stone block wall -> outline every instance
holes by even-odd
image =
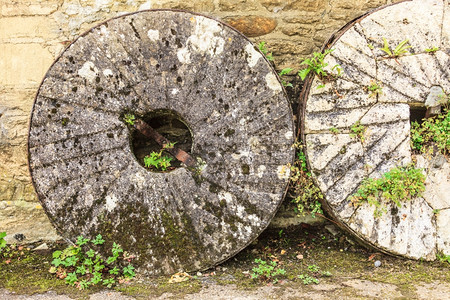
[[[324,41],[334,32],[349,21],[367,11],[385,4],[399,1],[387,0],[196,0],[191,1],[181,0],[124,0],[120,1],[106,0],[0,0],[0,231],[8,231],[8,240],[12,240],[14,235],[23,234],[28,242],[41,239],[48,240],[56,239],[57,236],[40,206],[31,183],[27,165],[27,138],[29,118],[35,94],[44,75],[52,63],[65,47],[79,35],[96,24],[118,15],[143,9],[166,8],[191,10],[209,15],[229,23],[248,36],[256,43],[264,40],[273,55],[277,70],[288,67],[298,70],[302,59],[320,48]]]

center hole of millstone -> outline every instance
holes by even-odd
[[[162,110],[154,110],[147,114],[141,119],[169,141],[174,144],[174,146],[190,154],[192,146],[192,135],[187,123],[176,111],[160,109]],[[171,171],[181,166],[181,162],[177,160],[174,156],[167,151],[153,139],[146,136],[137,130],[134,130],[132,136],[132,150],[139,163],[149,171],[158,172],[166,172]],[[145,162],[147,156],[147,163],[152,155],[152,152],[154,157],[158,157],[159,154],[161,160],[166,160],[170,157],[170,166],[166,167],[162,161],[159,167],[151,165],[149,168]]]

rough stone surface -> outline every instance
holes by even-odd
[[[245,16],[243,17],[237,17],[225,18],[224,21],[245,35],[249,37],[255,37],[270,33],[274,30],[277,24],[275,19],[271,18],[255,16]]]
[[[73,240],[80,234],[91,237],[101,233],[107,241],[120,243],[127,250],[137,255],[137,265],[149,274],[170,273],[208,268],[234,255],[254,239],[269,223],[284,196],[294,151],[292,145],[294,141],[292,112],[281,84],[274,71],[253,44],[233,29],[212,19],[195,14],[171,11],[149,11],[129,15],[107,21],[76,40],[57,60],[50,69],[40,87],[34,104],[29,137],[30,169],[38,196],[51,221],[65,238]],[[201,162],[194,170],[183,167],[164,173],[151,172],[141,166],[131,151],[128,127],[120,119],[126,111],[142,117],[157,109],[173,110],[185,120],[193,135],[191,155]]]
[[[304,137],[307,155],[314,179],[326,197],[324,205],[336,218],[364,241],[387,252],[412,258],[434,260],[437,252],[450,253],[449,241],[450,173],[448,158],[441,155],[430,158],[420,156],[412,157],[410,146],[410,106],[426,108],[437,91],[450,92],[449,70],[450,60],[450,45],[448,41],[448,26],[442,24],[450,13],[448,1],[428,0],[424,1],[409,1],[387,7],[370,14],[352,25],[329,47],[335,50],[324,59],[329,73],[337,63],[343,68],[343,74],[335,80],[327,83],[321,88],[322,82],[319,78],[310,79],[309,93],[305,95],[306,105],[304,112]],[[374,217],[375,207],[368,204],[354,206],[349,199],[366,177],[377,178],[395,166],[402,166],[413,162],[427,175],[426,190],[422,197],[403,203],[401,209],[387,203],[387,212],[380,217]],[[395,58],[388,58],[382,50],[384,37],[392,49],[408,38],[411,54]],[[363,139],[353,136],[351,127],[358,122],[364,127]],[[376,82],[382,89],[381,93],[373,94],[367,88]],[[439,46],[439,50],[428,54],[425,49]]]

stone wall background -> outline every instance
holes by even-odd
[[[113,1],[109,0],[0,0],[0,231],[7,231],[9,241],[24,236],[28,242],[39,240],[55,240],[57,236],[41,207],[32,187],[27,165],[27,139],[29,118],[35,94],[44,75],[52,63],[68,44],[79,35],[96,24],[118,15],[139,10],[159,8],[185,9],[206,14],[229,23],[251,38],[254,43],[265,41],[274,58],[275,65],[278,70],[288,67],[299,70],[301,60],[320,48],[326,39],[334,32],[354,18],[372,9],[399,0],[201,0],[155,0],[151,1],[133,0]]]

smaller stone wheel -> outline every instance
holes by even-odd
[[[137,257],[135,263],[143,273],[157,274],[210,268],[236,254],[253,240],[267,227],[283,198],[287,187],[290,163],[293,159],[294,126],[291,109],[280,81],[268,62],[249,40],[227,25],[204,16],[180,11],[156,10],[135,13],[112,19],[95,27],[73,42],[51,66],[38,91],[32,113],[29,137],[29,158],[30,170],[38,196],[48,216],[61,235],[72,241],[79,235],[92,238],[101,233],[108,243],[116,242]],[[196,165],[188,167],[182,165],[166,172],[153,172],[141,166],[142,151],[150,147],[139,135],[132,133],[123,120],[128,113],[133,113],[153,126],[169,139],[176,137],[185,139],[177,144],[195,160]]]
[[[429,101],[435,99],[438,94],[450,94],[450,6],[448,1],[437,0],[407,1],[378,9],[350,23],[338,32],[325,44],[327,49],[335,49],[325,59],[328,71],[336,73],[330,69],[338,63],[343,69],[343,75],[323,86],[321,80],[310,76],[301,95],[304,105],[302,124],[307,157],[315,181],[325,196],[324,208],[344,227],[353,233],[364,242],[385,252],[410,258],[433,260],[439,251],[450,255],[450,169],[448,157],[437,155],[431,158],[420,155],[412,155],[410,144],[410,121],[423,118]],[[424,195],[402,203],[401,207],[383,201],[387,211],[380,217],[374,217],[375,206],[365,203],[355,206],[350,200],[365,178],[379,178],[394,167],[409,165],[413,160],[427,175]],[[393,58],[386,57],[386,53],[380,50],[384,45],[384,37],[392,49],[407,39],[411,54]],[[363,140],[352,135],[354,125],[364,127]],[[375,83],[382,88],[381,93],[372,93],[367,88]],[[424,50],[436,48],[431,52]]]

